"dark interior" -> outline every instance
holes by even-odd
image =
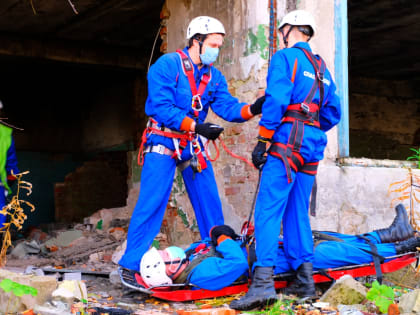
[[[420,82],[420,61],[418,57],[420,46],[420,2],[413,0],[382,1],[366,0],[348,2],[349,48],[349,94],[350,157],[364,157],[376,159],[385,159],[404,160],[413,153],[410,148],[420,148],[420,91],[418,87]]]

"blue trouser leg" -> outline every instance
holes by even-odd
[[[190,166],[185,169],[182,174],[187,192],[195,213],[201,237],[203,239],[209,236],[209,232],[212,227],[216,225],[224,225],[224,220],[220,198],[218,192],[213,170],[211,163],[207,159],[207,168],[200,173],[196,173],[193,180],[193,171]]]
[[[346,242],[350,242],[352,244],[356,244],[360,243],[362,244],[366,244],[366,240],[355,235],[344,234],[336,232],[324,231],[321,233],[333,236],[341,239]],[[368,238],[371,242],[375,244],[379,244],[381,243],[380,238],[377,232],[371,232],[363,234],[363,236]]]
[[[5,190],[3,186],[0,186],[0,209],[2,209],[6,204]],[[0,215],[0,228],[3,227],[3,223],[7,222],[6,221],[6,216],[1,214]]]
[[[361,243],[357,240],[354,244],[350,241],[343,242],[329,241],[320,243],[315,250],[314,269],[334,268],[351,265],[355,265],[373,262],[373,258],[369,251],[371,251],[370,245]],[[376,244],[378,254],[384,257],[396,256],[395,245],[391,243]]]
[[[293,186],[293,182],[289,184],[283,162],[280,160],[269,155],[263,169],[261,179],[260,189],[257,198],[255,210],[255,227],[256,249],[257,261],[254,266],[265,267],[269,267],[275,265],[282,217],[286,208],[290,191]],[[294,180],[295,175],[293,172],[292,176]]]
[[[313,243],[312,234],[308,212],[309,206],[309,200],[314,180],[314,176],[313,176],[298,172],[296,175],[294,183],[289,195],[289,197],[283,219],[283,227],[284,245],[286,256],[289,262],[296,271],[302,263],[308,262],[312,262],[313,258]]]
[[[171,191],[176,168],[175,161],[169,156],[156,153],[146,153],[145,160],[141,175],[140,193],[132,215],[127,236],[127,247],[125,253],[119,262],[121,266],[134,270],[139,270],[139,266],[141,258],[151,245],[155,236],[159,233],[164,215]]]
[[[314,253],[313,266],[315,270],[333,268],[370,263],[373,261],[373,257],[369,252],[371,249],[365,240],[353,235],[342,234],[333,232],[326,232],[322,232],[343,239],[344,242],[330,241],[325,241],[316,246]],[[391,243],[384,243],[374,242],[377,240],[378,236],[376,232],[364,234],[375,243],[378,251],[378,254],[384,257],[391,257],[396,255],[395,245]],[[293,270],[293,266],[289,263],[283,248],[278,248],[275,267],[275,274],[285,273]]]

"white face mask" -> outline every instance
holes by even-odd
[[[203,64],[208,65],[209,65],[215,62],[218,56],[219,52],[219,48],[214,48],[206,46],[205,51],[203,54],[200,54],[200,58]]]

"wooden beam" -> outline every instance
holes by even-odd
[[[147,68],[148,60],[148,56],[142,56],[142,53],[134,49],[123,48],[115,46],[103,46],[92,44],[85,42],[52,40],[48,40],[29,38],[20,38],[9,36],[5,34],[0,34],[0,55],[16,56],[23,57],[30,57],[58,61],[85,64],[113,66],[122,68],[137,69],[143,71]]]

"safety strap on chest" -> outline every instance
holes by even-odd
[[[192,254],[194,257],[187,266],[174,281],[174,283],[179,284],[189,284],[190,275],[191,275],[194,268],[198,266],[201,262],[208,258],[213,257],[217,257],[221,258],[223,257],[219,252],[218,253],[212,245],[204,250],[201,250],[200,252]],[[188,254],[187,253],[187,258],[190,259],[191,254]]]
[[[207,72],[202,75],[198,89],[196,83],[194,75],[194,69],[192,64],[190,60],[186,54],[181,50],[176,51],[180,57],[183,70],[188,79],[190,87],[192,94],[192,101],[191,105],[196,119],[197,121],[199,113],[203,108],[201,101],[201,97],[206,89],[207,85],[211,79],[211,71],[209,67]]]
[[[320,127],[319,120],[319,112],[323,104],[324,98],[324,85],[323,81],[326,68],[326,65],[322,58],[318,56],[318,60],[313,53],[305,49],[300,47],[295,47],[302,51],[313,66],[315,73],[314,82],[309,92],[302,103],[292,104],[288,106],[282,122],[293,122],[297,120],[304,122],[305,124],[309,124],[319,128]],[[317,104],[312,101],[318,89],[320,92],[319,103]]]

